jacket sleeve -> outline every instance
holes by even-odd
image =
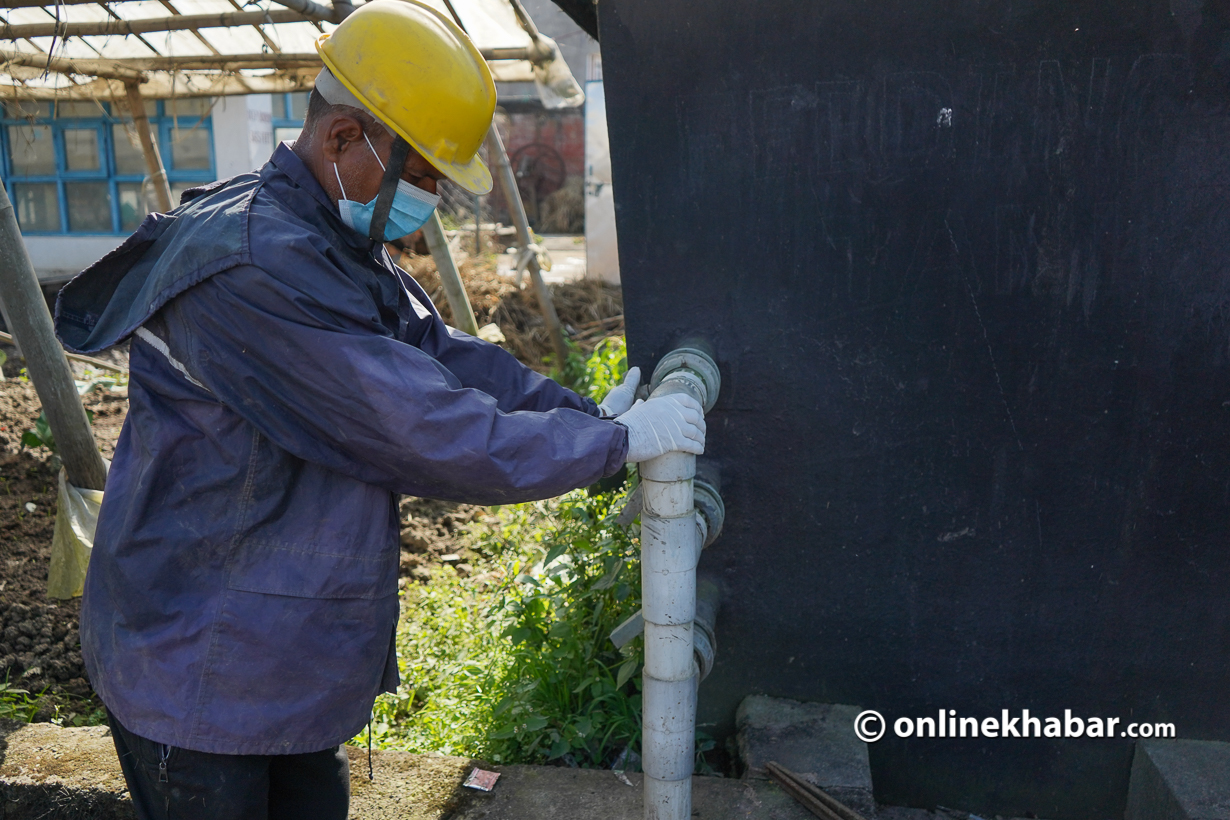
[[[510,353],[498,346],[448,327],[438,317],[423,336],[421,348],[455,374],[463,385],[478,389],[496,398],[500,409],[506,412],[525,410],[542,411],[560,408],[569,408],[594,416],[601,415],[594,400],[583,397],[521,363]]]
[[[408,274],[398,268],[398,278],[414,299],[420,302],[431,313],[415,331],[418,335],[407,341],[419,347],[454,373],[464,386],[476,388],[496,398],[499,407],[504,413],[524,410],[543,411],[559,408],[570,408],[595,416],[601,415],[596,402],[562,386],[523,364],[502,348],[447,326],[436,311],[428,296]]]
[[[342,289],[327,307],[297,285],[293,278],[274,276],[259,268],[244,265],[216,275],[175,299],[167,308],[167,323],[174,347],[182,347],[190,373],[220,400],[278,446],[300,458],[395,492],[488,504],[508,503],[554,496],[614,473],[622,466],[628,448],[625,428],[570,407],[505,412],[486,391],[466,386],[424,350],[392,338],[373,317],[364,315],[364,299]]]

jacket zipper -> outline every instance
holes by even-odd
[[[159,765],[159,783],[169,783],[167,762],[169,757],[170,749],[169,745],[164,744],[160,744],[161,748],[161,759]]]

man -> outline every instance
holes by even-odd
[[[109,710],[115,745],[141,818],[345,818],[349,773],[341,743],[361,731],[377,694],[399,685],[394,645],[398,598],[398,493],[489,504],[550,497],[610,475],[623,465],[674,450],[703,451],[704,422],[696,402],[675,396],[632,404],[636,373],[600,407],[522,366],[503,350],[445,327],[423,290],[393,264],[382,243],[416,230],[432,213],[437,181],[448,178],[475,194],[490,190],[490,174],[476,154],[495,110],[495,86],[478,51],[451,21],[414,0],[381,0],[363,5],[317,46],[325,63],[299,140],[256,172],[189,192],[176,212],[150,215],[133,237],[66,286],[57,305],[57,328],[69,348],[94,352],[132,336],[129,415],[112,464],[82,605],[81,646],[92,683]]]

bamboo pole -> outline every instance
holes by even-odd
[[[188,55],[102,60],[83,59],[71,60],[54,59],[49,67],[46,56],[35,53],[0,49],[0,60],[38,68],[48,67],[59,73],[86,75],[125,81],[132,78],[143,78],[142,72],[183,70],[272,69],[318,68],[323,64],[316,53]],[[533,57],[529,48],[506,48],[484,49],[480,52],[485,60],[527,60]]]
[[[4,186],[0,184],[0,298],[5,304],[13,333],[19,341],[30,378],[34,385],[56,442],[58,451],[70,483],[83,489],[104,490],[106,468],[93,437],[88,418],[76,390],[70,367],[55,334],[51,317],[20,233],[14,210]]]
[[[112,19],[90,22],[54,22],[14,25],[0,24],[0,40],[17,40],[34,37],[107,36],[183,30],[195,31],[202,28],[233,27],[271,23],[310,22],[311,18],[289,8],[268,11],[191,15],[170,15],[161,17],[132,19]]]
[[[516,229],[520,247],[525,250],[534,242],[528,220],[509,158],[497,128],[493,123],[488,133],[489,153],[494,158],[510,215]],[[549,289],[542,277],[537,257],[533,255],[527,266],[535,292],[557,359],[557,366],[562,372],[567,360],[567,349],[559,319]]]
[[[31,8],[45,8],[48,4],[46,0],[4,0],[3,6],[8,9]],[[99,0],[59,0],[59,5],[76,5],[97,4]]]
[[[122,374],[127,374],[129,371],[127,367],[102,360],[97,358],[69,352],[65,351],[65,357],[70,360],[84,363],[100,369],[103,369]],[[8,333],[0,332],[0,341],[17,346],[15,337]]]
[[[253,54],[187,55],[141,58],[134,58],[110,61],[124,66],[144,71],[232,69],[247,68],[286,68],[319,67],[323,64],[316,53],[258,53]]]
[[[138,136],[148,172],[160,212],[169,212],[172,208],[171,195],[167,175],[158,151],[157,146],[152,137],[143,99],[137,82],[131,80],[125,84],[131,114]]]
[[[478,331],[477,322],[444,233],[444,229],[438,211],[433,211],[432,216],[422,228],[424,236],[441,278],[447,300],[454,318],[454,326],[473,336],[477,336]]]
[[[61,74],[86,76],[125,81],[140,81],[144,78],[141,70],[113,60],[81,59],[50,57],[46,54],[0,49],[0,61],[13,64],[54,71]]]

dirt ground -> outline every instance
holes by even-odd
[[[38,719],[49,719],[54,703],[73,713],[87,713],[97,706],[83,669],[78,636],[79,599],[63,601],[47,598],[45,588],[55,514],[58,463],[47,449],[22,447],[22,435],[33,428],[42,409],[32,384],[20,376],[22,366],[12,347],[0,345],[8,357],[0,387],[0,683],[49,695]],[[426,499],[406,498],[401,501],[401,585],[429,579],[432,568],[449,563],[463,576],[471,569],[455,535],[468,524],[487,514],[484,508]],[[543,369],[541,358],[550,348],[533,296],[496,277],[490,258],[463,262],[463,275],[481,325],[494,321],[506,336],[505,347],[530,365]],[[618,288],[588,282],[555,286],[557,309],[582,350],[592,349],[604,336],[622,332],[622,304]],[[104,457],[111,458],[128,408],[126,391],[113,392],[105,386],[88,394],[82,401],[93,414],[94,433]],[[403,261],[449,318],[438,277],[430,260],[407,255]],[[101,357],[126,366],[127,350],[114,349]],[[77,378],[88,375],[84,366],[74,363]]]

